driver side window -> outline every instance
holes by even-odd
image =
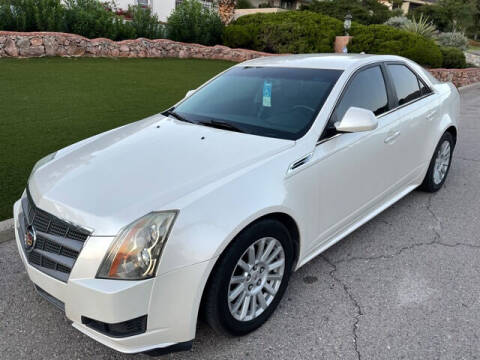
[[[337,105],[330,119],[328,126],[330,129],[334,129],[334,123],[341,120],[349,108],[353,106],[370,110],[377,116],[389,110],[386,86],[381,68],[377,66],[370,67],[357,73],[349,84],[340,101]]]

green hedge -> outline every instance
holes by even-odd
[[[201,3],[195,0],[183,0],[181,4],[177,6],[168,18],[166,28],[168,38],[175,41],[204,44],[202,45],[215,45],[221,43],[224,26],[218,14],[213,10],[205,8]]]
[[[242,17],[224,30],[224,44],[231,47],[238,47],[276,53],[300,53],[333,52],[335,36],[343,34],[343,22],[337,19],[317,13],[306,11],[292,11],[283,13],[263,14],[255,14]],[[352,42],[349,46],[349,51],[354,53],[393,54],[407,57],[423,65],[431,67],[438,67],[442,65],[442,54],[435,42],[418,35],[384,25],[364,25],[353,23],[351,33],[354,37]]]
[[[342,22],[336,19],[316,13],[305,11],[291,11],[279,13],[246,15],[240,18],[233,24],[227,27],[224,32],[224,44],[230,47],[237,47],[248,48],[256,50],[277,53],[300,53],[323,52],[332,52],[335,36],[343,31],[343,26]]]
[[[410,59],[422,65],[430,67],[440,67],[442,64],[442,54],[439,47],[434,41],[412,33],[385,25],[374,25],[366,26],[354,24],[351,31],[353,38],[351,43],[348,48],[350,52],[357,53],[363,52],[373,54],[389,54],[402,56]]]
[[[308,10],[330,16],[343,21],[346,14],[349,13],[353,16],[353,21],[363,24],[382,24],[397,13],[389,10],[388,7],[380,3],[376,0],[365,0],[361,1],[355,0],[347,0],[321,1],[315,0],[310,4],[301,6],[303,10]]]
[[[466,59],[464,53],[460,50],[456,48],[450,47],[440,47],[443,57],[443,62],[442,67],[447,68],[466,68],[467,66]]]
[[[103,37],[114,40],[133,39],[138,37],[157,38],[163,37],[163,27],[156,15],[151,14],[150,9],[144,9],[139,6],[130,6],[128,10],[132,17],[132,21],[125,21],[125,17],[117,15],[111,8],[113,3],[103,3],[97,0],[0,0],[0,30],[19,31],[56,31],[74,33],[90,38]]]

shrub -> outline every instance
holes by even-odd
[[[75,33],[89,38],[102,37],[118,40],[129,39],[137,37],[158,38],[163,36],[163,28],[157,17],[151,13],[150,9],[144,9],[140,7],[130,7],[129,11],[133,21],[125,21],[124,17],[116,15],[113,11],[115,7],[114,3],[102,3],[96,0],[0,0],[0,29],[15,31],[55,31]]]
[[[430,19],[440,31],[448,31],[451,27],[452,23],[445,8],[435,5],[423,5],[414,9],[410,16],[418,18],[419,16],[423,16]]]
[[[479,8],[476,8],[475,1],[447,0],[439,0],[436,4],[420,6],[413,11],[412,16],[418,16],[421,14],[431,19],[438,29],[443,32],[460,31],[458,30],[464,31],[470,34],[475,34],[478,30],[478,26],[475,22],[475,18],[478,18],[478,14]]]
[[[135,31],[137,37],[142,37],[152,39],[156,39],[164,37],[164,27],[156,15],[152,13],[150,8],[144,8],[140,6],[129,6],[128,11],[131,16],[131,25]]]
[[[238,0],[237,3],[236,8],[239,9],[250,9],[254,7],[250,1],[248,0]]]
[[[408,24],[409,24],[412,22],[411,20],[404,16],[395,16],[390,18],[383,24],[397,28],[401,28]]]
[[[469,44],[468,38],[465,37],[462,33],[456,32],[447,32],[443,33],[440,33],[437,37],[436,39],[439,45],[445,47],[451,47],[456,48],[461,50],[465,50],[468,48]]]
[[[447,68],[463,68],[467,67],[466,61],[464,53],[460,50],[456,48],[450,47],[440,47],[443,56],[443,60],[442,67]]]
[[[305,11],[292,11],[272,14],[256,14],[240,17],[236,22],[225,29],[224,38],[225,45],[232,47],[241,47],[255,50],[279,53],[299,53],[332,52],[335,36],[343,33],[343,22],[336,19],[316,13]],[[434,67],[439,67],[442,63],[442,54],[438,46],[434,41],[418,35],[384,25],[373,25],[365,26],[354,22],[350,32],[353,36],[352,42],[349,46],[349,51],[355,53],[365,52],[375,54],[395,54],[409,58],[423,65]]]
[[[350,52],[358,53],[362,52],[374,54],[392,54],[406,57],[423,65],[431,67],[439,67],[442,63],[442,54],[438,46],[434,41],[418,35],[384,25],[375,25],[365,26],[354,23],[351,33],[353,37],[352,41],[348,48]]]
[[[291,11],[287,12],[268,14],[256,14],[240,17],[236,22],[225,29],[224,36],[224,44],[231,47],[243,47],[261,51],[280,53],[300,53],[323,52],[332,52],[334,40],[336,35],[343,33],[343,25],[341,21],[316,13],[305,11]]]
[[[172,13],[168,19],[166,29],[168,38],[177,41],[198,43],[206,45],[214,45],[221,42],[224,27],[217,13],[213,10],[206,8],[196,0],[184,0]]]
[[[349,13],[353,16],[353,21],[363,24],[380,24],[385,22],[392,14],[390,10],[385,5],[381,4],[376,0],[365,0],[361,1],[353,0],[345,0],[323,1],[314,0],[311,4],[302,6],[302,10],[308,10],[330,16],[343,21],[346,14]]]
[[[407,31],[413,33],[429,38],[433,37],[436,31],[436,27],[432,23],[428,21],[428,18],[423,17],[422,13],[417,20],[414,16],[411,21],[406,23],[402,27],[402,29]]]
[[[131,25],[124,22],[123,18],[116,15],[112,12],[105,9],[104,5],[97,0],[65,0],[66,7],[65,14],[65,18],[67,26],[67,32],[78,34],[90,38],[104,37],[116,40],[135,37],[135,31]]]
[[[64,17],[64,7],[59,0],[0,0],[0,29],[4,30],[19,31],[65,31],[66,27]]]

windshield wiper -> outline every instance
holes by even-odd
[[[170,116],[171,116],[177,119],[178,120],[190,123],[195,123],[195,122],[188,119],[187,119],[176,112],[172,109],[171,109],[164,112],[163,115]]]
[[[215,120],[211,120],[209,121],[200,121],[197,123],[206,126],[208,126],[221,129],[233,131],[242,133],[246,132],[242,129],[230,123],[223,121]]]

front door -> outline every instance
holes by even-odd
[[[314,234],[318,234],[307,252],[313,252],[374,209],[393,193],[400,174],[406,171],[390,161],[399,152],[396,135],[399,130],[398,113],[390,111],[392,104],[385,82],[385,69],[378,64],[361,70],[350,80],[332,115],[323,137],[317,145],[312,158],[313,165],[309,169],[309,176],[316,186],[315,197],[318,211]],[[364,108],[373,111],[379,122],[378,128],[372,131],[353,133],[335,134],[330,130],[335,122],[340,121],[351,106]]]

